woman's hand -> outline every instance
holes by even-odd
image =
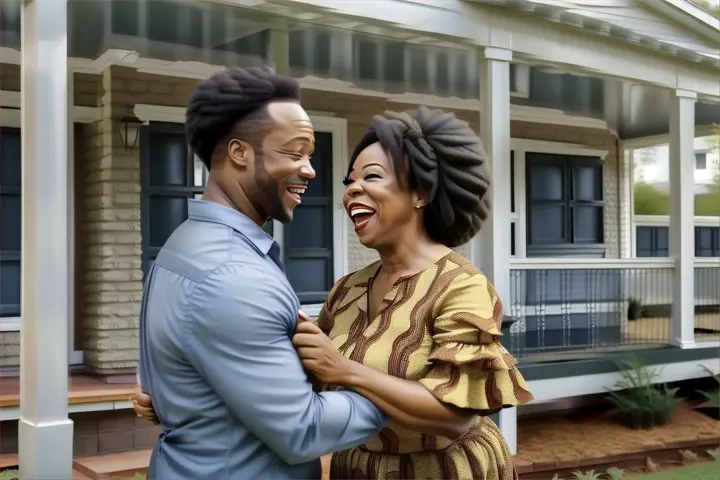
[[[327,337],[314,322],[302,321],[298,323],[296,332],[293,338],[293,342],[304,367],[313,373],[317,379],[326,384],[344,385],[348,378],[352,373],[352,367],[355,362],[350,361],[340,354]]]
[[[159,421],[153,408],[151,397],[145,393],[138,387],[135,391],[130,399],[135,413],[138,417],[149,421],[157,425]]]

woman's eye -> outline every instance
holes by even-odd
[[[346,185],[346,187],[352,184],[354,182],[350,179],[348,178],[344,178],[342,182],[345,187]]]
[[[378,174],[372,173],[368,173],[370,174],[365,175],[364,179],[366,180],[376,178],[381,178]]]

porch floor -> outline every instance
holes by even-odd
[[[136,386],[134,383],[108,384],[104,382],[86,374],[76,374],[69,378],[68,404],[81,404],[129,400],[130,397]],[[17,407],[20,403],[20,377],[15,375],[11,376],[0,374],[0,407]]]
[[[671,322],[669,317],[647,317],[629,321],[627,329],[625,342],[631,344],[635,343],[639,344],[656,343],[667,343],[670,332],[670,326]],[[696,340],[706,341],[716,338],[720,338],[720,314],[714,313],[695,314],[694,328],[696,332],[695,335]]]

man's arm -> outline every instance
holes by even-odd
[[[234,415],[283,460],[290,464],[304,463],[330,452],[346,449],[362,443],[375,435],[387,423],[384,415],[365,398],[352,392],[314,393],[291,341],[291,336],[295,328],[297,311],[290,293],[270,275],[253,266],[230,264],[219,268],[193,291],[185,338],[185,346],[189,359]]]

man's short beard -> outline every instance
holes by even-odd
[[[280,193],[278,182],[270,176],[265,167],[263,155],[261,151],[255,151],[255,179],[260,197],[261,204],[267,215],[272,219],[278,220],[282,223],[288,223],[291,219],[286,212],[281,198],[279,197]]]

